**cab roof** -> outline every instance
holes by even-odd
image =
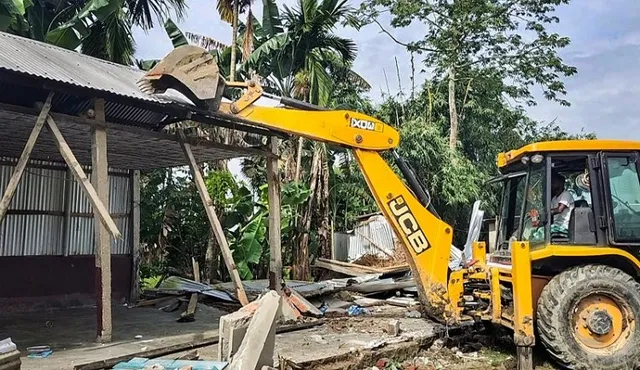
[[[498,167],[504,167],[519,159],[526,154],[530,154],[552,152],[566,152],[577,151],[581,152],[614,151],[631,151],[640,150],[640,141],[604,140],[564,140],[560,141],[549,141],[539,142],[527,145],[518,149],[512,150],[505,153],[498,153],[497,162]]]

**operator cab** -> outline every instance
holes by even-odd
[[[496,245],[498,255],[509,250],[509,242],[516,240],[529,241],[532,250],[552,245],[601,246],[615,245],[620,246],[640,245],[640,179],[638,175],[640,163],[640,145],[636,143],[590,140],[572,141],[542,142],[500,155],[498,159],[501,175],[490,182],[501,182],[502,188]]]

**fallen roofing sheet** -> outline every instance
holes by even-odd
[[[198,293],[225,301],[230,302],[236,302],[235,298],[225,291],[215,289],[207,284],[201,283],[188,279],[176,276],[170,276],[162,281],[158,288],[158,293],[167,292],[179,292]]]

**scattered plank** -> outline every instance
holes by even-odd
[[[331,271],[339,273],[345,275],[355,277],[364,275],[368,274],[368,273],[359,269],[356,269],[349,267],[342,266],[328,262],[316,260],[312,266],[312,267],[321,268]]]
[[[128,306],[130,308],[143,307],[154,306],[157,304],[166,303],[164,302],[168,303],[171,301],[175,300],[175,297],[161,297],[157,298],[139,300],[137,304]]]
[[[363,297],[364,298],[361,298],[355,299],[353,303],[361,307],[371,307],[384,305],[386,303],[385,300],[379,299],[375,299]]]
[[[332,264],[354,269],[355,270],[362,270],[363,272],[370,273],[376,273],[380,272],[378,268],[367,266],[360,265],[341,261],[328,259],[324,258],[318,258],[317,261],[319,261]]]
[[[420,303],[419,301],[413,298],[403,297],[391,297],[386,300],[386,304],[387,303],[391,305],[402,307],[411,307],[417,305],[421,304]]]
[[[195,321],[195,316],[198,300],[198,293],[192,293],[190,297],[188,305],[186,311],[182,313],[180,319],[177,320],[180,322],[191,322]],[[192,265],[194,277],[194,281],[197,283],[200,283],[200,274],[199,265],[193,256],[192,259]]]
[[[287,299],[294,307],[304,315],[305,314],[315,317],[319,317],[324,316],[322,312],[307,300],[294,290],[290,288],[286,288],[284,292]]]

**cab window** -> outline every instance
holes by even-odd
[[[610,216],[613,222],[614,239],[617,241],[631,241],[636,242],[640,241],[640,181],[637,168],[635,155],[627,155],[623,156],[607,156],[606,160],[608,173],[608,177],[610,210]]]
[[[545,192],[546,186],[545,177],[546,171],[544,165],[537,165],[531,168],[527,185],[526,195],[524,208],[525,212],[523,222],[523,231],[521,240],[528,241],[533,245],[544,243],[546,239],[546,229],[544,223],[545,215]]]
[[[543,221],[545,209],[544,205],[545,195],[545,168],[542,163],[531,167],[520,175],[505,180],[500,216],[500,226],[498,239],[501,249],[507,249],[510,241],[517,240],[525,240],[533,244],[544,243],[546,233]]]
[[[504,181],[503,194],[501,204],[499,233],[498,234],[498,243],[499,249],[508,249],[508,243],[512,236],[516,235],[519,227],[520,212],[522,205],[526,175],[524,172],[515,174]]]

